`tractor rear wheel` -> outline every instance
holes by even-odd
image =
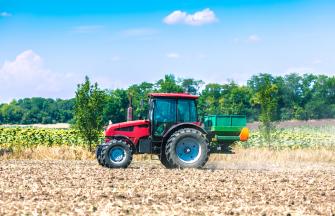
[[[176,168],[176,166],[172,165],[167,159],[164,151],[162,155],[158,155],[160,162],[161,160],[162,165],[169,169]]]
[[[173,133],[168,140],[166,144],[165,152],[167,160],[172,166],[182,168],[200,168],[204,166],[208,160],[210,151],[209,147],[209,143],[206,137],[203,133],[198,130],[191,128],[183,128]]]
[[[130,164],[132,160],[132,150],[130,146],[126,141],[113,139],[110,143],[109,145],[103,147],[101,153],[102,160],[101,160],[103,165],[109,168],[127,168]]]

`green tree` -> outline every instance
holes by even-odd
[[[184,90],[178,83],[174,75],[170,74],[171,75],[165,75],[164,79],[161,79],[157,81],[155,85],[156,89],[157,92],[172,93],[180,93],[184,92]]]
[[[126,115],[128,104],[128,98],[127,91],[123,89],[116,89],[108,92],[105,103],[104,104],[104,109],[103,114],[104,122],[108,122],[110,120],[114,123],[122,122],[126,120]]]
[[[24,111],[21,107],[17,105],[17,101],[15,100],[14,100],[8,104],[6,104],[2,105],[1,110],[3,121],[3,123],[12,124],[19,124],[21,121]]]
[[[222,89],[223,89],[222,85],[215,83],[211,83],[206,85],[204,90],[201,93],[198,103],[198,112],[200,117],[202,117],[207,114],[219,114],[220,112],[220,100],[222,96]]]
[[[233,83],[228,84],[229,88],[228,87],[229,90],[224,95],[223,94],[224,100],[220,100],[222,101],[221,106],[224,114],[243,114],[247,116],[250,119],[252,115],[250,98],[252,97],[251,91],[248,87],[244,86],[239,86]]]
[[[206,85],[200,96],[198,106],[199,104],[199,112],[202,116],[206,114],[242,114],[247,115],[249,119],[252,115],[252,109],[250,100],[252,93],[250,88],[246,86],[240,86],[233,82],[225,84],[218,84],[214,83]]]
[[[202,80],[196,80],[192,78],[189,78],[185,79],[180,79],[181,86],[186,94],[187,93],[194,95],[198,95],[199,94],[199,90],[204,83]]]
[[[233,82],[225,83],[211,83],[206,85],[204,89],[200,91],[203,82],[192,78],[183,79],[177,78],[173,75],[168,75],[154,83],[143,82],[139,84],[135,84],[126,89],[117,89],[107,91],[107,98],[104,104],[103,118],[105,123],[111,120],[114,122],[126,121],[126,112],[129,101],[129,96],[132,97],[134,117],[140,115],[145,118],[148,109],[147,96],[149,92],[186,92],[191,94],[200,95],[198,102],[198,112],[200,116],[207,114],[246,114],[249,120],[260,120],[261,110],[261,104],[251,104],[251,100],[253,100],[256,93],[260,91],[266,79],[272,84],[278,87],[275,96],[277,103],[277,107],[273,116],[273,120],[308,119],[335,118],[335,77],[331,76],[308,74],[300,75],[296,73],[292,73],[284,76],[274,76],[270,74],[261,74],[253,76],[249,79],[247,86],[239,85]],[[48,123],[69,122],[74,123],[74,116],[75,98],[67,100],[35,97],[15,100],[9,103],[0,104],[0,124],[19,124]],[[144,98],[143,108],[140,104]]]
[[[65,100],[59,99],[56,100],[48,98],[32,97],[34,98],[29,98],[19,99],[18,101],[14,100],[8,104],[4,104],[0,105],[0,111],[2,118],[1,123],[18,124],[26,124],[41,123],[45,124],[48,123],[68,122],[73,119],[74,99]]]
[[[132,98],[133,114],[135,117],[140,116],[144,118],[147,117],[148,111],[149,110],[148,95],[149,93],[153,92],[153,87],[155,86],[151,83],[145,82],[143,82],[139,84],[135,84],[129,87],[127,91],[129,96]],[[142,100],[143,102],[143,107],[142,104]]]
[[[260,114],[259,119],[261,123],[260,128],[263,136],[269,147],[271,143],[271,137],[272,133],[275,128],[273,123],[275,119],[275,115],[277,110],[278,101],[278,97],[277,95],[278,91],[278,87],[274,84],[274,80],[272,76],[268,74],[259,74],[261,75],[253,80],[256,81],[248,85],[253,86],[255,91],[252,99],[253,103],[260,106]]]
[[[75,122],[75,127],[79,130],[79,134],[89,143],[89,150],[92,151],[92,144],[98,142],[101,132],[103,129],[103,111],[106,99],[106,93],[98,88],[98,84],[96,83],[92,85],[91,84],[89,79],[86,75],[84,84],[78,84],[76,93],[75,102],[75,110],[74,114]]]
[[[328,77],[323,75],[319,75],[316,80],[313,86],[313,93],[311,99],[307,102],[306,106],[306,110],[308,117],[308,118],[315,119],[330,118],[334,118],[335,116],[335,77]]]

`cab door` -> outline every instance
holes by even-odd
[[[164,98],[158,98],[153,101],[153,111],[151,115],[152,115],[152,135],[155,140],[160,139],[161,139],[164,134],[171,126],[175,125],[177,121],[176,118],[176,99]]]

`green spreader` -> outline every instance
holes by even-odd
[[[222,144],[229,145],[237,141],[245,141],[248,139],[249,133],[248,129],[246,127],[247,119],[246,121],[246,116],[242,115],[208,115],[204,117],[204,127],[206,131],[210,134],[211,140],[212,142],[216,142],[218,144]]]

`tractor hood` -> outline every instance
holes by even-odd
[[[107,129],[105,131],[105,136],[111,136],[115,134],[115,130],[121,128],[125,128],[134,126],[143,125],[149,125],[149,121],[147,120],[136,120],[134,121],[130,121],[124,122],[108,125]]]

